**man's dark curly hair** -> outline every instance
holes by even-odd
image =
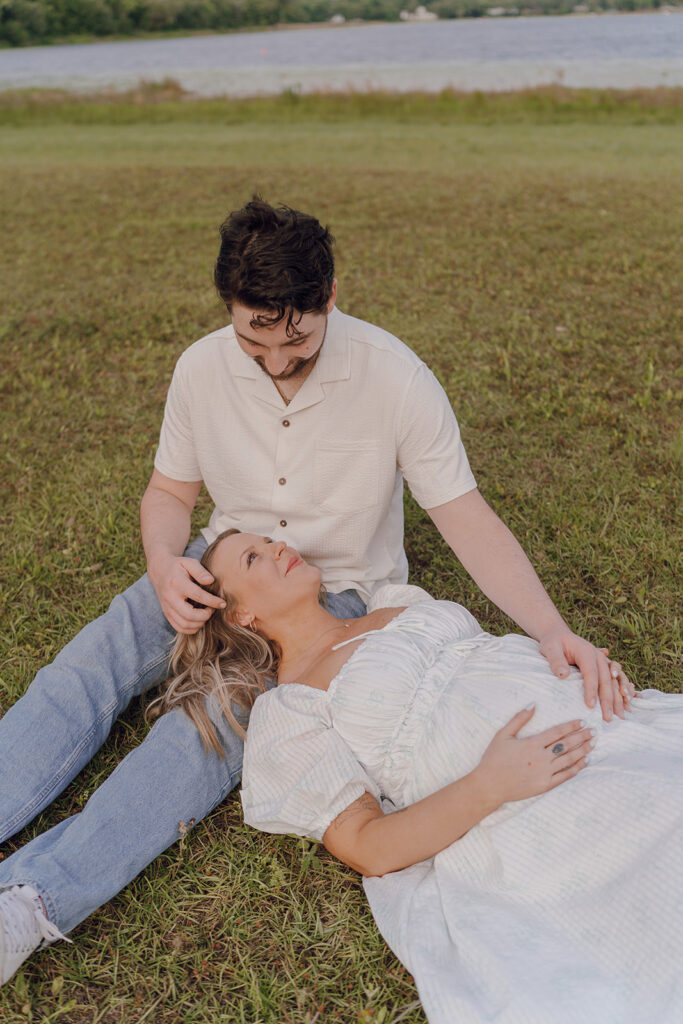
[[[286,330],[289,336],[297,334],[296,325],[304,313],[324,313],[331,296],[334,278],[333,238],[329,231],[314,217],[285,206],[273,207],[257,195],[242,208],[232,212],[220,227],[221,245],[213,277],[219,294],[229,311],[234,301],[261,312],[252,318],[251,327],[272,326],[287,317]]]

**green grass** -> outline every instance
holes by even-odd
[[[137,532],[137,503],[151,469],[166,388],[176,357],[191,341],[225,321],[210,281],[220,220],[255,191],[316,213],[337,234],[341,308],[396,332],[433,366],[452,398],[481,490],[521,540],[563,613],[584,636],[611,645],[638,685],[680,690],[680,550],[682,247],[680,104],[667,100],[671,124],[647,112],[663,108],[645,97],[608,118],[595,94],[576,94],[571,118],[543,95],[479,101],[484,112],[423,98],[291,98],[244,105],[215,101],[49,103],[4,96],[0,184],[3,237],[0,382],[1,430],[0,700],[5,708],[22,694],[33,673],[145,567]],[[231,1022],[289,1024],[424,1022],[412,982],[377,936],[358,878],[323,852],[295,840],[264,836],[244,828],[234,796],[73,933],[74,943],[42,951],[0,995],[0,1015],[5,1022]],[[407,546],[415,582],[468,605],[486,627],[498,632],[512,626],[482,597],[409,499],[407,506]],[[89,794],[146,732],[137,706],[117,725],[102,752],[46,813],[2,849],[5,854],[83,805]],[[90,123],[79,123],[82,110],[97,110]],[[195,521],[209,512],[204,498]]]

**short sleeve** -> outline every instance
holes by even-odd
[[[176,366],[168,392],[158,448],[155,459],[155,469],[174,480],[192,482],[202,480],[202,472],[198,462],[193,435],[191,414],[184,377],[184,362],[182,356]]]
[[[421,363],[414,372],[402,408],[398,426],[398,464],[415,499],[422,508],[430,509],[446,503],[476,488],[476,481],[470,467],[460,434],[460,430],[446,393],[426,365]]]
[[[405,607],[426,602],[434,603],[435,599],[429,593],[419,586],[408,584],[385,584],[374,591],[367,604],[367,611],[371,612],[379,608],[392,607]]]
[[[331,725],[326,694],[308,687],[290,684],[279,687],[260,696],[252,709],[245,748],[241,797],[245,822],[260,830],[273,833],[299,835],[320,841],[332,821],[347,807],[367,791],[380,802],[380,789],[367,774],[350,749]]]

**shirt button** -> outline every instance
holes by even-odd
[[[286,419],[282,421],[282,426],[285,427],[289,427],[290,425],[290,421],[287,419]]]
[[[285,485],[286,483],[286,478],[282,477],[278,480],[279,485]]]
[[[280,526],[282,527],[286,527],[287,525],[287,521],[283,519],[283,520],[280,521]]]

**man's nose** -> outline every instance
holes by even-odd
[[[289,357],[287,353],[283,351],[270,351],[265,358],[266,369],[271,374],[276,375],[283,372],[286,368],[289,361]]]

